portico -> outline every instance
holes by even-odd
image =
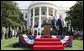
[[[30,24],[30,28],[31,27],[33,32],[32,35],[34,35],[36,29],[37,32],[37,35],[41,35],[43,28],[42,26],[44,18],[45,19],[51,19],[55,16],[58,16],[56,15],[57,13],[58,8],[56,8],[56,6],[50,3],[36,3],[34,4],[29,6],[28,11],[29,9],[29,15],[27,16],[30,16],[30,22],[29,20]]]

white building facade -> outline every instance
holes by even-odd
[[[64,20],[66,16],[66,13],[64,12],[68,11],[62,8],[60,9],[61,8],[49,2],[43,1],[37,1],[39,2],[35,1],[37,2],[34,1],[32,2],[31,3],[28,8],[29,9],[21,9],[21,11],[23,14],[24,20],[28,21],[27,22],[27,29],[30,28],[31,28],[33,32],[32,35],[34,35],[34,31],[36,30],[37,31],[37,35],[41,34],[39,35],[41,35],[43,28],[41,25],[42,25],[44,19],[53,19],[53,17],[56,17],[58,19],[61,13],[61,17],[62,15]],[[66,21],[64,25],[65,27],[66,25]]]

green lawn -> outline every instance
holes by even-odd
[[[83,40],[73,40],[73,47],[71,48],[65,48],[65,50],[83,50]]]
[[[18,38],[10,38],[12,39],[7,39],[1,40],[1,50],[32,50],[28,48],[25,48],[13,47],[13,44],[18,42]]]
[[[1,50],[32,50],[29,48],[21,48],[17,47],[15,48],[12,46],[13,44],[18,42],[18,38],[10,38],[12,39],[7,39],[1,40]],[[73,40],[73,47],[71,48],[65,48],[65,50],[83,50],[83,40]]]

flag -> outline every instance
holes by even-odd
[[[24,35],[20,35],[19,38],[19,46],[21,47],[33,45],[35,40],[35,36],[23,34]]]

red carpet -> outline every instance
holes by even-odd
[[[34,42],[33,50],[64,50],[64,48],[61,42],[60,43],[60,39],[47,38],[41,38],[39,39],[35,39],[35,44]]]

